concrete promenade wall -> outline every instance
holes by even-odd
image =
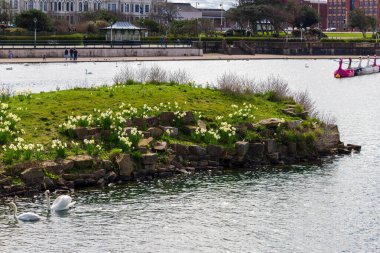
[[[148,57],[165,56],[169,57],[190,56],[202,56],[204,51],[200,49],[190,48],[111,48],[77,48],[78,54],[78,58],[83,57]],[[51,49],[43,48],[36,48],[38,49],[30,48],[5,48],[0,50],[0,58],[7,58],[10,51],[12,52],[14,58],[42,58],[44,55],[48,58],[56,58],[63,57],[64,53],[64,48],[49,48]]]

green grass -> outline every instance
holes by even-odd
[[[354,39],[358,39],[363,38],[362,33],[358,32],[324,32],[328,37],[329,38],[334,38],[341,39],[339,38],[347,39],[351,38]],[[371,32],[367,32],[366,34],[366,38],[370,39],[372,38],[372,34]]]
[[[167,85],[145,85],[137,84],[126,86],[114,86],[111,90],[107,87],[88,89],[80,89],[34,94],[28,99],[21,101],[15,96],[5,103],[9,104],[11,111],[21,117],[18,127],[25,130],[25,134],[22,136],[26,142],[48,144],[52,139],[65,137],[58,133],[58,126],[64,122],[67,116],[91,114],[95,108],[102,110],[110,109],[117,110],[121,103],[130,104],[135,107],[140,107],[144,104],[151,106],[157,105],[162,102],[172,102],[177,101],[184,110],[191,110],[200,112],[204,117],[213,119],[217,116],[225,116],[235,111],[230,105],[235,104],[242,107],[244,102],[252,104],[258,107],[255,120],[256,122],[262,119],[275,117],[289,119],[289,117],[281,112],[284,107],[283,102],[272,102],[265,99],[264,97],[256,95],[243,96],[227,95],[217,90],[191,87],[186,85],[179,85],[175,86]],[[20,106],[24,110],[19,110]]]

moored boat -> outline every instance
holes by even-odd
[[[343,78],[354,77],[355,75],[355,71],[352,69],[343,69],[342,67],[343,61],[341,58],[339,61],[339,67],[334,73],[334,77],[337,78]]]

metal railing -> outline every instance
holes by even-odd
[[[84,48],[89,48],[87,49],[96,48],[185,48],[192,47],[192,43],[185,40],[179,41],[171,41],[167,43],[154,42],[150,41],[111,41],[113,42],[101,40],[103,41],[90,40],[86,41],[76,40],[72,41],[68,40],[36,40],[36,48],[39,49],[59,49],[71,47]],[[0,40],[0,48],[7,49],[27,49],[34,48],[35,43],[34,40]]]

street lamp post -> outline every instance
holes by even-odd
[[[303,32],[302,28],[303,30],[302,26],[303,28],[303,24],[301,21],[300,25],[301,35],[301,43],[303,39],[302,35],[303,36],[302,32]]]
[[[113,46],[113,20],[110,20],[111,24],[111,28],[110,37],[111,35],[110,41],[111,49]]]
[[[34,24],[34,48],[36,48],[36,29],[37,19],[36,16],[33,20]]]
[[[223,1],[220,5],[221,9],[220,24],[220,28],[222,33],[223,18],[222,20],[223,12]]]

